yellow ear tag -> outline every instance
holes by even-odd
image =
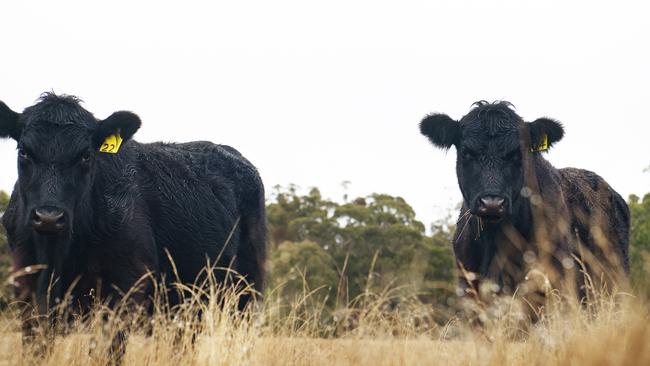
[[[121,146],[123,140],[119,132],[112,135],[107,136],[101,146],[99,150],[100,152],[107,153],[116,154]]]
[[[535,145],[532,146],[530,151],[533,152],[545,151],[548,150],[548,138],[547,134],[545,134],[542,136],[542,140],[539,144]]]

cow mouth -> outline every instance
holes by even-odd
[[[505,217],[505,215],[493,214],[478,214],[480,215],[476,215],[485,223],[490,224],[496,224],[502,222]]]
[[[43,230],[45,229],[37,230],[39,229],[34,229],[34,232],[39,235],[46,236],[55,236],[63,234],[64,232],[63,230],[59,230],[55,229],[51,230]]]
[[[63,224],[51,225],[52,226],[39,225],[38,221],[33,224],[33,229],[36,234],[46,236],[52,236],[61,235],[65,234],[67,230],[67,226]]]

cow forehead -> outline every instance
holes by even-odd
[[[482,150],[486,149],[492,151],[509,150],[516,149],[519,144],[519,134],[524,121],[510,108],[509,104],[503,103],[496,104],[484,104],[474,109],[460,120],[462,145],[475,150]]]
[[[492,150],[499,151],[501,150],[508,151],[518,148],[520,143],[519,132],[519,128],[516,124],[500,123],[502,124],[490,123],[484,123],[480,122],[462,125],[461,146],[475,150],[482,150],[486,149],[492,151]]]
[[[52,159],[59,157],[76,154],[82,151],[88,150],[91,146],[91,133],[87,128],[75,124],[59,125],[40,122],[42,123],[33,123],[26,126],[20,141],[20,146],[27,149],[43,158]]]
[[[461,124],[462,136],[468,136],[489,138],[490,137],[497,137],[509,135],[517,135],[520,128],[519,124],[511,121],[497,120],[475,120]]]

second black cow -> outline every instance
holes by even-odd
[[[540,273],[551,287],[572,287],[580,297],[585,296],[585,273],[590,275],[593,284],[604,278],[610,284],[628,270],[628,241],[630,222],[629,210],[624,199],[600,177],[591,171],[572,168],[556,169],[541,154],[564,136],[562,124],[547,117],[526,123],[507,102],[490,103],[482,101],[474,104],[470,112],[457,122],[444,114],[431,114],[421,121],[420,130],[435,146],[445,149],[455,146],[457,153],[456,173],[463,198],[463,203],[453,243],[454,251],[461,275],[460,288],[466,293],[479,294],[482,283],[488,283],[492,292],[513,294],[532,272]],[[530,288],[534,292],[541,292],[539,288]]]

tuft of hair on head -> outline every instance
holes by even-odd
[[[433,145],[442,149],[448,149],[453,145],[457,144],[460,139],[461,131],[459,123],[445,114],[439,114],[430,114],[423,118],[419,125],[421,134],[427,137]]]
[[[490,104],[490,103],[485,100],[480,100],[471,104],[470,109],[483,107],[484,106]]]
[[[73,95],[63,94],[58,95],[52,90],[47,92],[43,92],[39,97],[36,102],[39,103],[53,103],[62,104],[60,103],[67,104],[78,105],[83,103],[82,99],[78,97]]]
[[[504,107],[506,107],[513,110],[516,109],[514,105],[510,102],[505,100],[496,100],[492,102],[491,103],[485,100],[481,100],[474,102],[470,107],[470,109],[479,108],[487,106]]]

